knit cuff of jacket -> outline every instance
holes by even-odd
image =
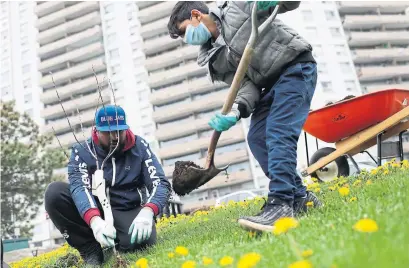
[[[157,216],[159,213],[159,209],[157,205],[153,203],[148,203],[144,205],[144,207],[148,207],[152,209],[154,213],[154,216]]]
[[[90,224],[91,219],[95,216],[101,216],[100,212],[98,208],[92,208],[88,210],[85,213],[83,218],[84,220],[87,224],[87,225],[91,225]]]

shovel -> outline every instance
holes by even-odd
[[[177,161],[175,164],[175,169],[173,173],[173,178],[172,183],[174,192],[179,195],[182,196],[205,184],[214,177],[221,172],[227,170],[229,165],[218,169],[214,164],[214,154],[221,132],[214,131],[209,144],[205,167],[204,169],[190,161]],[[258,23],[257,14],[257,4],[254,2],[251,15],[252,25],[251,35],[245,48],[241,59],[233,80],[229,90],[228,95],[222,109],[221,113],[225,115],[229,113],[236,97],[242,80],[246,73],[254,51],[253,49],[259,35],[262,35],[268,24],[272,23],[278,13],[279,5],[276,5],[272,13],[269,17],[261,26],[257,27]]]

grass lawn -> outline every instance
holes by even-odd
[[[298,226],[281,235],[267,234],[257,235],[247,232],[239,227],[236,221],[239,216],[257,213],[263,204],[262,200],[234,203],[206,212],[199,212],[192,216],[166,220],[159,223],[159,240],[156,246],[144,252],[122,255],[128,262],[130,267],[204,267],[203,256],[209,267],[221,267],[220,260],[224,264],[233,263],[224,267],[254,267],[242,265],[256,263],[256,267],[348,267],[409,267],[409,164],[406,160],[402,167],[395,163],[390,163],[370,173],[361,174],[358,178],[339,178],[329,183],[315,183],[309,186],[310,190],[315,191],[325,206],[320,209],[310,209],[308,215],[298,218]],[[67,264],[59,260],[57,264],[56,259],[67,252],[76,252],[66,246],[60,255],[58,254],[28,259],[13,265],[13,267],[63,267]],[[364,224],[360,231],[352,227],[363,218],[372,219],[376,225]],[[136,266],[136,262],[142,263],[145,257],[149,266]],[[111,259],[104,267],[114,267]],[[372,232],[361,232],[373,228]],[[83,267],[80,263],[76,267]]]

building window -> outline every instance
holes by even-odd
[[[112,84],[114,91],[115,91],[124,89],[123,88],[123,81],[119,81],[114,83],[113,82],[113,86]]]
[[[115,42],[116,38],[116,34],[114,33],[110,34],[107,36],[107,44],[109,45]]]
[[[111,59],[115,59],[119,58],[119,50],[117,49],[112,49],[114,50],[110,50],[109,53]]]
[[[1,89],[1,95],[2,97],[9,96],[7,95],[11,92],[9,92],[10,88],[7,86],[3,87]]]
[[[148,90],[144,90],[140,92],[139,93],[139,100],[140,102],[144,102],[149,100],[150,92]]]
[[[114,6],[111,4],[109,4],[105,6],[104,9],[105,14],[108,14],[113,12],[114,10]]]
[[[32,99],[32,95],[30,92],[29,94],[25,94],[24,97],[24,103],[26,104],[31,103]]]
[[[322,81],[321,83],[323,90],[323,92],[331,92],[332,90],[332,83],[329,81]]]
[[[330,31],[332,36],[335,37],[340,37],[341,35],[341,31],[339,27],[330,27]]]
[[[317,28],[315,27],[306,27],[306,33],[308,37],[313,38],[311,37],[316,37],[317,35]]]
[[[346,54],[346,52],[345,45],[335,45],[334,47],[337,55],[340,56],[345,56]]]
[[[341,62],[340,65],[341,71],[344,73],[351,73],[351,67],[349,63],[347,62]]]
[[[114,75],[120,72],[121,70],[121,68],[119,64],[112,66],[111,69],[112,74]]]
[[[131,36],[136,34],[138,30],[138,27],[137,26],[134,26],[130,27],[130,34]]]
[[[325,11],[325,16],[327,20],[333,20],[335,19],[335,15],[334,11],[328,10]]]
[[[23,74],[25,74],[29,72],[30,70],[30,65],[27,64],[23,66],[22,69]]]
[[[27,61],[28,60],[29,50],[25,50],[24,52],[23,50],[21,57],[22,61]]]
[[[346,83],[345,84],[347,91],[354,91],[356,90],[356,86],[354,81],[352,80],[348,80],[344,82]]]
[[[31,80],[30,79],[26,79],[24,80],[23,81],[23,86],[26,90],[26,88],[30,88],[31,86]]]
[[[201,157],[199,152],[197,153],[196,153],[179,157],[169,159],[165,160],[163,160],[163,166],[170,166],[174,165],[176,161],[197,161]]]
[[[26,112],[31,118],[33,115],[33,109],[27,109],[29,110],[25,110],[25,114]]]
[[[303,19],[307,21],[312,21],[314,19],[313,16],[312,11],[310,10],[302,10]]]
[[[326,74],[328,73],[327,64],[325,63],[319,63],[317,64],[318,70],[318,72],[321,74]]]

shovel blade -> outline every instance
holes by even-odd
[[[172,180],[173,190],[180,196],[187,194],[203,185],[209,181],[221,172],[226,170],[230,166],[228,165],[222,168],[217,168],[213,165],[206,169],[204,169],[196,165],[192,162],[182,161],[177,161],[175,164],[175,169]]]

